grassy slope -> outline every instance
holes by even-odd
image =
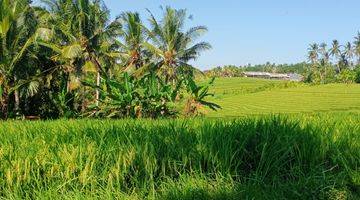
[[[216,95],[211,100],[221,105],[223,109],[217,112],[210,112],[209,117],[240,116],[258,114],[283,113],[303,113],[326,112],[355,112],[359,113],[360,109],[360,84],[335,84],[312,86],[301,84],[293,84],[280,81],[275,81],[259,79],[243,78],[224,78],[216,80],[214,88],[212,90]]]

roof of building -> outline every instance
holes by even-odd
[[[245,75],[250,76],[270,76],[270,73],[266,72],[244,72]]]
[[[289,75],[287,74],[274,73],[264,72],[245,72],[243,73],[247,76],[265,76],[271,78],[289,78]]]

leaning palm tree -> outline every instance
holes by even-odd
[[[26,64],[20,65],[20,61],[26,57],[28,48],[32,45],[35,39],[35,26],[28,21],[34,16],[31,15],[33,11],[27,0],[0,0],[0,117],[7,117],[8,110],[11,96],[13,95],[14,103],[14,110],[18,112],[19,108],[20,98],[18,90],[19,79],[20,73],[26,71],[26,68],[20,68]]]
[[[176,79],[180,74],[187,75],[191,74],[195,69],[187,62],[197,59],[200,53],[205,50],[209,50],[212,46],[206,42],[195,43],[195,40],[207,32],[207,28],[204,26],[199,26],[191,28],[188,31],[184,32],[185,21],[188,16],[185,9],[177,10],[167,7],[161,20],[157,20],[150,11],[150,22],[151,28],[148,32],[151,41],[143,44],[154,56],[156,70],[164,77],[166,82]]]

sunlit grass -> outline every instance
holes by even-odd
[[[291,113],[296,113],[347,112],[351,112],[360,113],[360,84],[339,84],[317,85],[314,86],[296,83],[289,83],[282,81],[275,81],[258,79],[244,78],[220,78],[215,83],[213,91],[216,95],[210,99],[223,107],[223,109],[216,112],[210,112],[208,116],[213,117],[228,117],[252,115],[266,114]]]
[[[344,196],[351,199],[359,196],[360,178],[360,115],[339,114],[335,116],[327,115],[312,115],[255,117],[232,120],[201,119],[195,120],[88,120],[32,122],[9,121],[0,123],[0,197],[9,198],[63,198],[67,199],[82,198],[109,199],[114,198],[137,199],[236,199],[240,197],[245,199],[312,198],[326,198]]]

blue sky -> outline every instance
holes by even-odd
[[[325,42],[330,43],[333,39],[337,39],[342,43],[352,40],[360,28],[360,0],[355,0],[104,0],[107,6],[112,12],[113,17],[124,11],[138,11],[145,18],[149,17],[145,9],[149,8],[153,13],[161,14],[160,5],[165,6],[169,5],[175,8],[186,8],[195,18],[187,24],[192,25],[206,25],[210,30],[202,39],[212,43],[213,49],[203,54],[194,64],[200,68],[205,69],[219,65],[231,64],[242,65],[249,63],[255,64],[268,62],[281,63],[293,63],[306,60],[306,51],[309,44],[315,42]]]

